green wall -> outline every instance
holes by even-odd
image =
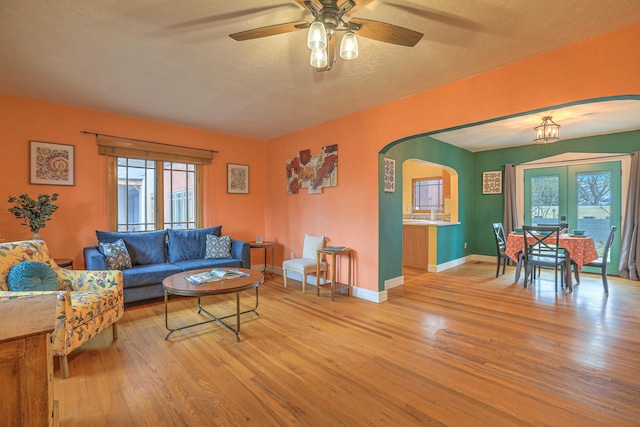
[[[607,153],[629,153],[640,150],[640,130],[622,133],[566,140],[553,144],[536,145],[530,144],[524,146],[473,153],[424,135],[402,139],[386,146],[379,154],[378,162],[379,216],[379,291],[384,290],[384,281],[402,276],[402,217],[403,213],[402,192],[402,165],[405,160],[418,159],[451,167],[459,173],[459,225],[438,228],[438,246],[437,263],[442,264],[472,254],[495,256],[495,243],[490,223],[503,221],[503,195],[482,195],[482,173],[486,171],[504,170],[505,163],[520,164],[568,152]],[[383,187],[385,157],[396,159],[396,191],[387,193]],[[464,242],[468,242],[468,248],[464,249]]]
[[[379,220],[379,291],[384,290],[384,281],[402,275],[402,217],[403,213],[402,192],[402,165],[405,160],[418,159],[450,167],[456,170],[458,174],[459,225],[438,227],[438,248],[437,263],[440,264],[469,255],[472,247],[469,231],[472,227],[471,214],[474,210],[473,203],[473,156],[471,152],[436,140],[427,136],[417,136],[397,141],[382,149],[378,157]],[[396,159],[396,192],[383,192],[384,157]],[[468,249],[463,248],[465,241],[469,243]]]
[[[470,246],[472,253],[484,255],[495,255],[495,243],[490,223],[502,222],[504,206],[503,195],[483,195],[481,187],[482,173],[486,171],[504,170],[504,164],[520,164],[568,152],[579,153],[629,153],[640,150],[640,131],[628,132],[567,140],[562,140],[554,144],[532,145],[473,153],[473,179],[477,184],[473,189],[473,205],[475,210],[474,215],[470,218],[476,231],[471,237]]]

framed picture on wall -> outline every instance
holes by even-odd
[[[489,172],[483,172],[483,182],[482,184],[483,194],[502,194],[502,171],[491,171]]]
[[[249,165],[231,164],[227,164],[227,192],[234,194],[249,194]]]
[[[73,186],[75,182],[74,167],[74,146],[48,142],[34,141],[30,141],[30,184],[60,185]]]
[[[395,192],[395,171],[396,173],[395,164],[395,160],[388,158],[384,158],[384,192]]]

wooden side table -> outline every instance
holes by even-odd
[[[64,268],[73,269],[73,261],[72,259],[64,258],[54,258],[54,262],[59,266],[57,267]]]
[[[274,279],[275,267],[275,250],[276,242],[266,241],[259,243],[255,241],[249,241],[250,248],[260,248],[264,249],[264,267],[262,272],[265,276],[269,275]],[[267,252],[270,247],[272,255],[272,271],[267,271]]]
[[[331,299],[333,302],[335,293],[347,288],[347,295],[351,295],[351,268],[352,264],[351,255],[352,250],[348,248],[343,248],[339,250],[333,250],[324,248],[317,251],[316,277],[317,279],[317,296],[319,296],[321,287],[330,289],[331,293]],[[348,259],[348,274],[347,283],[342,283],[337,281],[336,260],[336,255],[347,255]],[[320,282],[320,267],[322,254],[331,256],[331,282],[322,284]],[[326,277],[326,271],[325,273],[325,279]]]

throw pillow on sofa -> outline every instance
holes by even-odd
[[[99,242],[114,243],[119,239],[123,240],[126,246],[133,265],[142,265],[166,263],[166,244],[167,230],[143,232],[109,232],[96,230],[96,234]]]
[[[109,269],[123,270],[132,267],[132,263],[125,243],[122,239],[118,239],[116,242],[112,243],[99,242],[99,251],[105,256],[105,260]]]
[[[55,291],[58,287],[58,279],[56,274],[48,264],[36,261],[27,261],[18,264],[11,268],[7,278],[7,283],[10,291],[19,292],[46,291]]]
[[[231,255],[230,251],[231,247],[231,236],[224,236],[220,237],[213,235],[207,235],[206,237],[207,241],[205,259],[220,258],[229,258]]]
[[[169,248],[168,253],[170,262],[175,262],[187,260],[191,260],[204,259],[205,257],[207,242],[207,235],[221,236],[221,230],[222,226],[215,226],[207,228],[183,230],[169,229],[168,234]]]

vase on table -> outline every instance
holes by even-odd
[[[39,233],[38,231],[35,231],[33,234],[31,239],[34,240],[43,240],[43,238]]]

